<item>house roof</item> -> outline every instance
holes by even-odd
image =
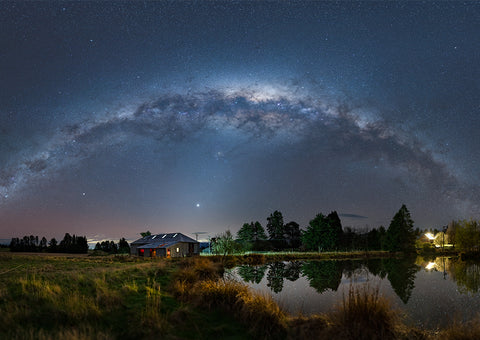
[[[173,244],[181,242],[188,243],[197,243],[199,242],[181,233],[167,233],[165,234],[161,234],[149,235],[139,239],[131,243],[131,245],[139,245],[138,249],[139,248],[161,248],[169,246]]]
[[[166,248],[172,246],[177,243],[179,242],[177,241],[172,241],[168,242],[162,242],[164,243],[158,242],[154,242],[145,244],[137,247],[137,249],[153,249]]]

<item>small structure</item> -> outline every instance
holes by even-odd
[[[139,256],[160,257],[182,257],[199,255],[199,242],[180,233],[169,233],[163,234],[149,235],[135,241],[130,244],[131,254]]]

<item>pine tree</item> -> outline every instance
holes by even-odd
[[[385,244],[386,250],[393,251],[399,251],[410,252],[415,251],[415,233],[413,225],[413,221],[411,218],[410,213],[405,205],[403,204],[399,211],[394,216],[386,233],[386,239]]]

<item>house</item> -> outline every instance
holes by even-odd
[[[181,257],[199,255],[199,242],[181,233],[167,233],[163,234],[149,235],[135,241],[130,244],[131,252],[132,255],[153,257]]]

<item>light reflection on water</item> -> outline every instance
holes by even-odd
[[[399,259],[372,259],[368,261],[317,261],[277,262],[259,266],[240,266],[233,269],[228,275],[246,283],[254,289],[272,295],[275,300],[290,313],[314,314],[332,311],[348,293],[350,286],[366,285],[374,289],[378,287],[381,294],[385,296],[391,301],[393,306],[404,311],[408,322],[428,328],[443,327],[454,318],[462,320],[470,319],[480,312],[480,265],[447,258],[437,258],[430,261],[420,258],[407,260]]]

